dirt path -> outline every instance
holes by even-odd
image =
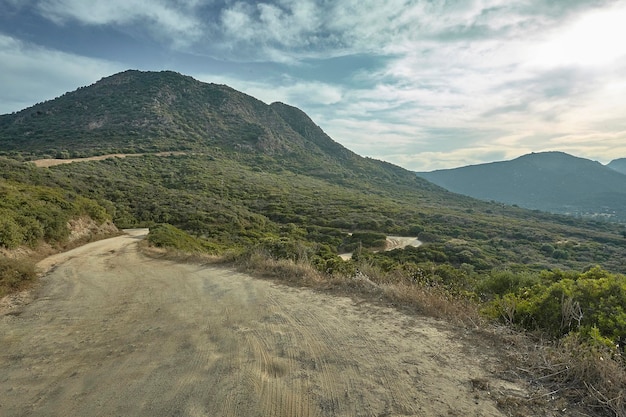
[[[139,253],[136,243],[146,232],[138,229],[131,234],[101,241],[49,258],[39,265],[50,270],[33,302],[0,317],[0,415],[5,416],[368,416],[502,416],[488,391],[477,389],[476,381],[489,385],[490,389],[525,394],[509,383],[495,379],[483,368],[490,361],[486,353],[464,345],[463,334],[445,323],[426,318],[407,316],[395,310],[304,289],[289,288],[228,270],[145,258]]]
[[[173,151],[169,152],[148,153],[126,154],[112,154],[102,155],[90,157],[81,158],[63,159],[42,159],[30,161],[38,167],[48,167],[65,164],[68,164],[76,162],[95,161],[108,159],[109,158],[118,158],[135,157],[147,155],[162,156],[167,156],[180,155],[185,154],[185,152],[179,151]]]
[[[390,250],[407,247],[408,246],[418,247],[423,243],[416,237],[411,237],[391,236],[387,236],[387,245],[385,250]]]
[[[409,246],[419,247],[423,243],[416,237],[387,236],[385,250],[388,251],[395,249],[402,248]],[[351,252],[349,253],[343,253],[338,255],[344,260],[348,260],[351,259],[353,253]]]

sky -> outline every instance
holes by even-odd
[[[626,155],[626,0],[242,0],[0,0],[0,114],[15,112],[128,69],[176,71],[203,81],[228,85],[268,103],[279,101],[301,108],[333,139],[360,155],[387,161],[411,170],[426,171],[511,159],[531,152],[560,151],[605,163]]]

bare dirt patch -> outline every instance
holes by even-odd
[[[488,345],[468,344],[467,333],[443,321],[404,314],[394,309],[261,280],[226,269],[147,258],[138,252],[137,243],[148,231],[135,229],[127,235],[96,242],[43,260],[38,266],[47,272],[33,302],[0,317],[0,414],[4,416],[41,416],[60,415],[105,416],[113,415],[260,416],[506,416],[497,406],[495,394],[503,391],[523,402],[528,394],[523,386],[498,378],[491,370],[500,361]]]
[[[42,159],[30,161],[38,167],[49,167],[59,165],[72,163],[77,162],[94,161],[105,160],[111,158],[121,158],[142,156],[146,155],[165,156],[169,156],[185,154],[185,152],[179,151],[174,151],[170,152],[164,152],[145,154],[147,153],[127,154],[112,154],[102,155],[90,157],[81,158],[63,159]]]
[[[403,248],[409,246],[418,247],[423,243],[416,237],[387,236],[385,250],[388,251],[395,249]],[[338,255],[344,260],[349,260],[352,256],[352,252],[348,253],[343,253]]]

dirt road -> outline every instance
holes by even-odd
[[[138,253],[137,242],[146,231],[138,230],[128,235],[93,243],[48,259],[39,266],[53,269],[44,279],[34,301],[0,317],[0,415],[5,416],[469,416],[501,416],[488,390],[525,394],[517,388],[492,377],[484,368],[488,354],[465,344],[461,333],[447,324],[427,318],[407,316],[395,310],[336,296],[283,286],[228,270],[150,259]]]
[[[394,249],[403,248],[409,246],[418,247],[423,243],[416,237],[387,236],[385,250],[389,251]],[[343,253],[338,255],[344,260],[348,260],[351,259],[353,253],[351,252],[349,253]]]
[[[50,167],[64,164],[68,164],[78,162],[97,161],[112,158],[118,158],[135,157],[147,155],[160,156],[165,156],[182,155],[186,152],[176,151],[171,151],[146,154],[148,153],[126,154],[109,154],[83,158],[61,159],[42,159],[30,161],[38,167]]]

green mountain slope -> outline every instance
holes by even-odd
[[[430,172],[422,172],[417,175],[451,191],[487,201],[491,200],[523,207],[551,212],[584,216],[599,216],[622,222],[626,221],[626,176],[599,163],[559,152],[546,152],[526,155],[510,161],[498,162]]]
[[[228,87],[202,83],[177,73],[128,71],[107,78],[59,98],[1,118],[0,145],[7,156],[24,159],[57,155],[88,155],[96,153],[183,150],[183,154],[166,157],[150,155],[64,165],[45,169],[9,169],[3,173],[7,178],[38,186],[57,187],[94,199],[110,211],[118,227],[151,226],[165,222],[204,238],[216,252],[230,249],[240,251],[262,244],[274,251],[283,245],[296,251],[325,263],[339,253],[359,246],[380,248],[380,234],[418,236],[426,243],[418,251],[418,258],[459,265],[467,264],[481,270],[516,265],[537,269],[583,267],[595,262],[617,270],[626,269],[620,260],[624,247],[620,229],[608,224],[582,221],[483,202],[449,192],[393,164],[358,156],[333,140],[302,111],[281,103],[268,105]]]
[[[172,150],[212,154],[217,150],[234,154],[243,159],[256,158],[255,163],[260,169],[264,167],[264,158],[279,158],[283,168],[342,181],[366,176],[372,178],[382,176],[389,178],[403,177],[403,181],[414,182],[406,172],[389,164],[373,163],[358,156],[331,139],[300,110],[281,103],[269,105],[224,85],[207,84],[171,71],[155,72],[126,71],[103,79],[88,87],[84,87],[51,101],[39,104],[14,114],[0,116],[0,149],[9,156],[18,154],[28,158],[88,156],[121,152],[130,153],[168,151]]]
[[[297,142],[297,135],[291,134],[288,141],[276,141],[276,129],[284,135],[285,123],[263,103],[223,85],[206,84],[173,72],[149,72],[127,71],[103,79],[88,87],[81,88],[58,98],[0,118],[0,142],[5,151],[29,152],[36,156],[67,151],[72,155],[88,155],[121,151],[131,152],[165,150],[202,150],[216,145],[242,149],[253,147],[269,152],[285,148],[287,143],[296,151],[302,144]]]
[[[151,227],[148,242],[185,251],[218,254],[220,259],[233,260],[247,270],[292,282],[367,294],[384,302],[463,320],[475,327],[478,309],[493,318],[548,335],[553,341],[570,332],[593,345],[584,356],[575,343],[571,352],[584,367],[606,369],[608,362],[622,370],[621,355],[597,355],[600,344],[614,347],[626,328],[624,275],[613,274],[626,272],[626,232],[620,224],[558,215],[478,200],[450,192],[393,164],[358,156],[331,139],[304,112],[280,102],[268,105],[223,85],[205,84],[173,72],[150,73],[128,71],[0,119],[0,224],[0,235],[8,230],[17,238],[0,242],[0,250],[33,241],[26,236],[45,236],[47,224],[67,226],[67,220],[75,215],[110,216],[118,227]],[[594,199],[624,175],[612,171],[604,177],[595,176],[597,164],[579,160],[574,170],[569,169],[572,157],[562,154],[520,158],[519,176],[530,175],[535,186],[525,190],[536,203],[548,197],[540,182],[561,181],[553,193],[563,200],[574,195],[569,188],[584,185]],[[594,386],[592,398],[617,398],[614,387],[624,380],[623,371],[585,378],[574,368],[565,376],[568,390],[580,402],[580,388],[570,386],[570,373],[582,388]],[[32,265],[17,264],[0,255],[0,292],[13,291],[35,275]],[[114,158],[39,168],[25,161],[48,156],[82,156],[117,152],[146,154],[122,159]],[[423,245],[382,252],[386,235],[418,236]],[[521,189],[525,178],[512,178],[507,187]],[[354,251],[353,260],[343,261],[337,253]],[[605,402],[587,400],[583,402],[607,408]],[[160,157],[156,151],[182,151]],[[572,365],[557,355],[554,363]],[[549,377],[556,374],[548,367]]]

